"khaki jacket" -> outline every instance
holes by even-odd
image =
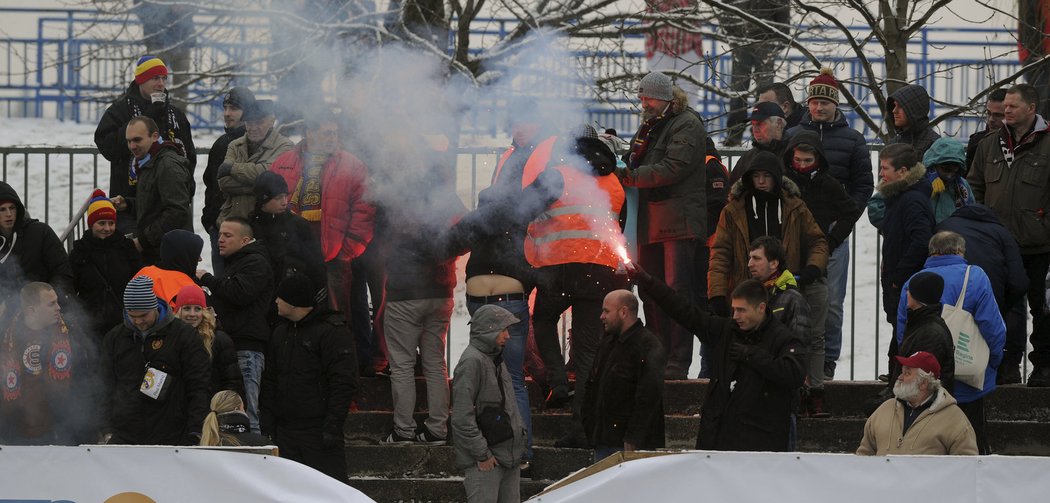
[[[954,397],[942,389],[938,393],[932,405],[915,419],[907,433],[903,433],[904,407],[895,397],[884,402],[868,419],[865,425],[863,438],[855,454],[863,455],[978,455],[974,431],[967,417],[957,405]]]
[[[233,164],[233,168],[228,176],[218,178],[218,184],[224,198],[216,224],[218,227],[224,219],[234,216],[247,218],[250,212],[255,209],[254,184],[259,174],[269,169],[274,160],[280,155],[295,148],[294,142],[272,129],[253,155],[248,155],[248,143],[247,135],[240,137],[229,144],[225,161]]]
[[[708,297],[728,296],[736,285],[751,278],[747,267],[749,243],[753,238],[749,235],[742,180],[733,185],[729,201],[721,214],[711,250],[710,265],[708,276]],[[794,182],[785,177],[782,182],[782,233],[780,237],[786,251],[786,263],[782,264],[787,270],[798,272],[808,265],[813,265],[826,272],[829,253],[825,235],[800,197],[800,191]]]

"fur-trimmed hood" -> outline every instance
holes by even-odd
[[[926,168],[924,163],[918,162],[910,168],[904,177],[898,180],[891,182],[880,181],[875,189],[887,200],[900,195],[911,188],[915,185],[925,180]]]

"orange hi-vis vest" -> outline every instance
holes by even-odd
[[[557,140],[557,136],[551,136],[536,146],[526,163],[521,183],[522,188],[526,187],[531,184],[546,167],[550,159],[554,145]],[[498,178],[504,164],[511,156],[516,149],[512,146],[505,151],[501,156],[492,177],[492,183],[494,184]]]

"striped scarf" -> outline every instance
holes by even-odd
[[[651,132],[668,119],[667,111],[671,108],[669,105],[661,115],[646,120],[641,126],[637,134],[631,144],[631,150],[628,164],[631,169],[635,169],[639,167],[642,159],[649,147]]]

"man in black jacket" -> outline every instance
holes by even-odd
[[[792,91],[784,82],[775,82],[771,84],[757,88],[755,92],[756,96],[756,103],[769,102],[775,103],[781,107],[786,119],[786,128],[791,129],[798,125],[806,112],[806,108],[795,101]]]
[[[778,157],[783,156],[787,143],[784,138],[786,122],[782,109],[774,103],[762,102],[755,105],[751,110],[750,120],[753,140],[751,149],[744,153],[735,163],[729,180],[730,186],[740,179],[742,173],[746,172],[758,152],[764,151],[771,152]]]
[[[229,143],[245,135],[245,126],[242,120],[244,112],[255,102],[255,97],[249,89],[242,87],[235,87],[226,94],[223,100],[223,117],[225,133],[216,140],[209,151],[207,165],[203,175],[203,181],[205,185],[204,205],[201,218],[201,223],[211,238],[212,262],[216,274],[222,275],[222,261],[217,247],[218,229],[216,223],[224,198],[219,188],[216,174],[219,167],[224,161]]]
[[[923,157],[932,144],[940,137],[929,124],[930,97],[927,91],[919,85],[911,84],[901,87],[887,98],[886,107],[888,113],[892,119],[889,124],[889,132],[893,135],[886,144],[905,143],[912,145],[915,149],[919,158]]]
[[[648,330],[638,318],[639,302],[632,292],[625,290],[615,290],[606,295],[603,301],[601,319],[605,334],[601,339],[593,365],[586,383],[587,391],[582,416],[589,442],[595,447],[595,459],[602,459],[618,451],[650,450],[665,447],[663,397],[664,388],[663,375],[666,355],[659,339]]]
[[[261,378],[265,361],[265,353],[271,330],[265,318],[273,295],[273,274],[264,246],[255,240],[250,223],[243,218],[231,217],[220,225],[218,245],[226,270],[220,278],[201,269],[196,272],[197,280],[200,285],[210,289],[216,313],[222,327],[234,341],[244,382],[246,407],[254,433],[259,433],[258,400]]]
[[[184,113],[170,102],[165,82],[169,72],[161,60],[153,56],[143,56],[136,64],[134,72],[135,77],[125,93],[108,107],[94,133],[94,141],[100,152],[110,163],[110,197],[135,197],[137,177],[134,173],[132,163],[134,159],[126,141],[125,131],[131,119],[138,116],[147,116],[156,122],[163,133],[163,141],[178,144],[189,166],[188,172],[193,174],[197,160],[196,151],[192,140],[190,125]],[[134,215],[118,215],[118,232],[123,233],[129,232],[135,228]]]
[[[255,209],[249,217],[254,235],[266,249],[274,275],[274,285],[278,285],[286,278],[298,272],[306,274],[320,291],[324,289],[327,281],[323,255],[317,235],[312,231],[308,222],[300,216],[288,211],[289,190],[283,177],[273,172],[267,171],[259,175],[254,184]]]
[[[708,396],[702,407],[696,449],[743,451],[786,451],[788,443],[792,405],[805,377],[804,335],[792,333],[768,313],[766,292],[762,284],[754,280],[744,281],[732,291],[732,319],[712,315],[641,270],[635,273],[639,284],[664,311],[710,346],[712,377]]]
[[[264,431],[277,443],[281,456],[310,466],[340,481],[348,482],[343,439],[343,426],[357,387],[357,366],[350,334],[341,313],[331,311],[316,303],[316,290],[311,281],[302,274],[285,279],[278,290],[276,304],[281,320],[275,328],[268,347],[268,363],[264,375],[262,405]]]
[[[1000,89],[995,90],[988,94],[988,100],[985,106],[985,128],[971,134],[968,140],[966,150],[966,164],[967,172],[971,168],[978,145],[981,140],[988,135],[998,131],[1003,126],[1003,122],[1005,115],[1005,103],[1006,89]]]
[[[166,303],[158,302],[151,279],[140,275],[130,281],[124,291],[125,323],[115,327],[106,335],[101,348],[100,376],[104,386],[102,439],[104,443],[146,445],[198,445],[203,421],[209,407],[210,361],[201,339],[194,329],[172,315]]]
[[[944,280],[939,274],[929,271],[923,271],[910,278],[907,298],[908,316],[900,348],[900,354],[909,355],[922,350],[934,355],[941,366],[941,382],[944,389],[952,393],[954,385],[955,350],[952,335],[941,315],[943,306],[941,302],[944,286]],[[891,368],[886,397],[890,396],[901,371],[901,365],[895,359]]]

